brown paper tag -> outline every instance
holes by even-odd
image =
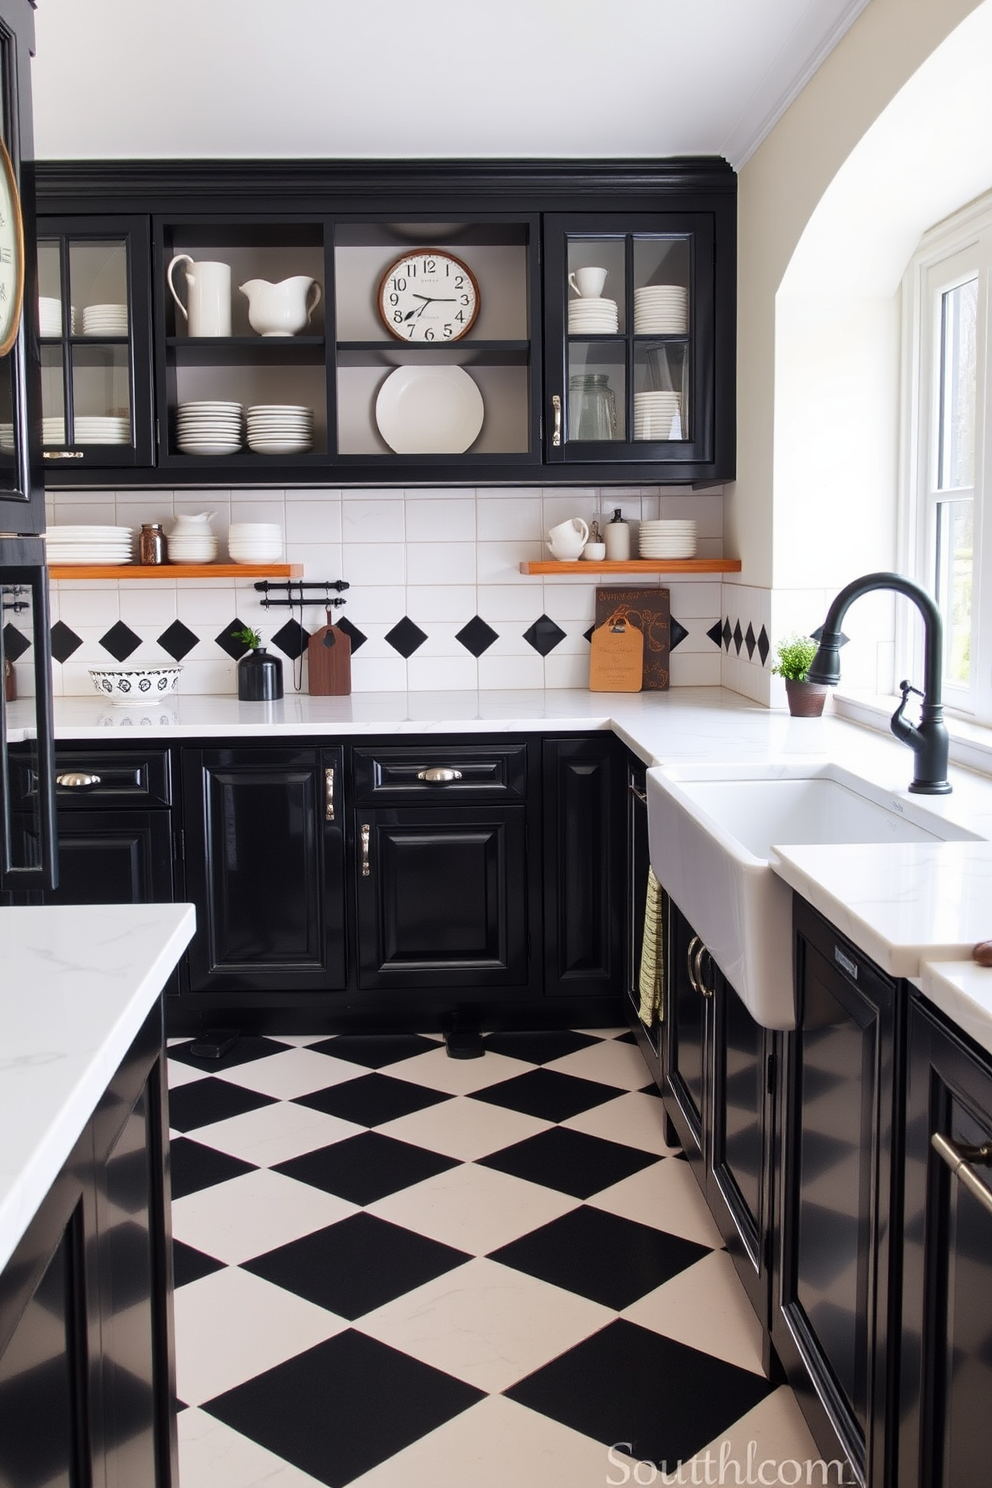
[[[636,692],[641,690],[642,681],[644,646],[643,633],[627,620],[612,618],[594,631],[591,640],[590,672],[589,689],[593,691],[616,692]]]

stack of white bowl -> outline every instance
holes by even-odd
[[[638,538],[639,553],[641,558],[656,558],[681,559],[694,557],[696,552],[696,522],[692,520],[664,519],[640,522]]]
[[[218,537],[207,529],[202,532],[195,532],[176,530],[166,538],[169,563],[188,564],[205,564],[215,560],[218,552]]]
[[[634,393],[634,440],[665,440],[682,438],[681,417],[681,395],[674,391],[646,391]]]
[[[60,299],[54,297],[40,296],[38,301],[39,309],[39,326],[41,337],[60,337],[62,333],[62,304]],[[74,333],[76,316],[75,308],[71,307],[70,331]]]
[[[128,333],[128,309],[126,304],[98,304],[84,307],[82,313],[82,333],[87,336],[114,337],[126,337]]]
[[[220,401],[194,401],[179,403],[176,416],[177,446],[182,452],[198,455],[226,455],[241,451],[243,440],[243,408],[240,403]]]
[[[568,301],[568,334],[574,335],[616,334],[618,328],[618,306],[615,300],[597,297],[582,297]]]
[[[76,444],[129,444],[131,435],[129,416],[123,415],[89,416],[77,415],[74,421],[74,438]]]
[[[658,285],[634,288],[634,302],[635,334],[685,334],[687,329],[688,305],[688,292],[686,288],[678,285]]]
[[[49,564],[78,565],[117,565],[129,563],[132,557],[132,531],[129,527],[96,525],[65,525],[49,527],[45,544]]]
[[[249,407],[247,417],[247,441],[249,448],[256,452],[271,454],[289,454],[311,451],[314,440],[314,413],[311,408],[295,405],[258,405]]]
[[[229,553],[233,562],[241,564],[257,564],[280,561],[283,555],[283,538],[281,526],[276,523],[257,523],[244,522],[231,524],[228,536]]]

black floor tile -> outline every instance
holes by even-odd
[[[369,1131],[276,1165],[276,1171],[361,1205],[367,1205],[382,1197],[458,1165],[458,1161],[438,1153],[373,1132]]]
[[[616,1038],[615,1042],[620,1043],[624,1043],[637,1045],[637,1041],[636,1034],[631,1030],[629,1030]]]
[[[472,1098],[519,1111],[546,1120],[558,1122],[616,1097],[621,1091],[616,1087],[541,1068],[533,1070],[473,1093]]]
[[[482,1399],[484,1393],[404,1354],[352,1330],[348,1330],[205,1404],[204,1409],[233,1429],[249,1437],[330,1488],[341,1488]]]
[[[197,1280],[218,1270],[223,1269],[225,1263],[177,1240],[173,1240],[173,1257],[175,1284],[177,1288]]]
[[[244,1263],[243,1268],[351,1321],[471,1259],[468,1254],[367,1214],[360,1213]]]
[[[196,1057],[189,1052],[195,1039],[182,1044],[171,1045],[168,1050],[168,1057],[195,1068],[212,1072],[228,1069],[280,1053],[286,1053],[290,1046],[260,1036],[240,1035],[229,1052],[219,1059]]]
[[[170,1152],[171,1196],[174,1200],[254,1170],[255,1166],[208,1146],[182,1137],[172,1140]]]
[[[299,1097],[297,1103],[367,1127],[373,1127],[451,1098],[448,1094],[428,1089],[410,1082],[377,1073],[372,1073]]]
[[[707,1247],[589,1206],[582,1206],[493,1252],[489,1258],[620,1311],[710,1253]]]
[[[762,1377],[620,1318],[506,1391],[508,1397],[642,1461],[651,1461],[660,1472],[676,1473],[679,1465],[718,1437],[769,1394],[772,1386]]]
[[[169,1122],[174,1129],[187,1132],[276,1102],[270,1097],[223,1080],[208,1078],[172,1089],[169,1099]]]
[[[585,1199],[659,1160],[654,1154],[557,1126],[514,1145],[479,1159],[479,1163],[526,1180]]]
[[[373,1069],[378,1069],[388,1065],[439,1048],[438,1042],[415,1034],[382,1034],[364,1035],[346,1034],[330,1038],[308,1047],[323,1053]]]
[[[541,1065],[601,1041],[591,1036],[569,1030],[514,1030],[484,1035],[484,1044],[488,1051]]]

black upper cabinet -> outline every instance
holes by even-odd
[[[199,484],[295,484],[326,481],[403,485],[570,482],[583,475],[599,484],[639,481],[710,483],[734,474],[736,176],[720,159],[651,162],[255,162],[45,163],[38,170],[43,242],[59,235],[61,215],[83,239],[114,241],[121,212],[146,225],[149,245],[138,268],[140,230],[131,239],[132,264],[152,304],[153,344],[145,347],[135,314],[129,334],[102,347],[68,337],[43,349],[68,389],[74,357],[109,357],[108,398],[118,409],[119,357],[130,354],[134,482],[172,484],[183,474]],[[314,437],[306,448],[264,448],[244,430],[240,446],[216,453],[179,444],[178,405],[202,400],[312,408]],[[231,270],[231,334],[194,334],[168,289],[167,271],[180,254],[174,281],[185,299],[186,262],[224,264]],[[244,285],[297,278],[321,286],[311,318],[292,335],[261,334]],[[609,271],[602,299],[619,304],[616,332],[568,333],[569,273],[599,263]],[[49,465],[52,485],[91,480],[101,451],[70,449]],[[582,407],[612,410],[607,428],[590,431]],[[452,312],[430,327],[420,314],[450,300]],[[143,396],[151,367],[156,381],[154,420]],[[478,300],[475,318],[459,325],[465,294]],[[107,472],[126,458],[116,450]]]

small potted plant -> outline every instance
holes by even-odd
[[[272,701],[283,697],[282,663],[278,657],[269,655],[262,645],[260,632],[249,627],[232,632],[232,638],[249,649],[238,663],[238,699],[244,701]]]
[[[784,677],[790,715],[797,717],[818,717],[822,714],[827,689],[825,684],[814,683],[807,681],[807,675],[818,648],[818,643],[808,636],[793,633],[779,642],[777,649],[777,659],[771,670],[772,674]]]

